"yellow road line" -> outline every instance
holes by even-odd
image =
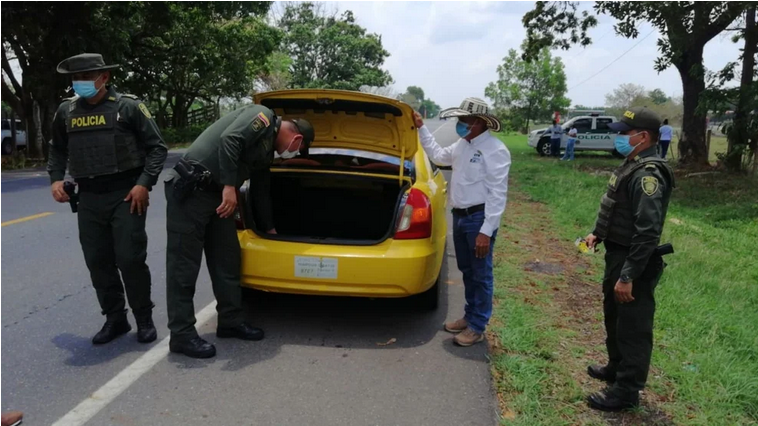
[[[43,213],[42,213],[21,218],[4,222],[2,222],[1,226],[4,227],[8,225],[11,225],[36,219],[52,215],[55,213],[51,212],[45,212]]]

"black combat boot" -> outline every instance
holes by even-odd
[[[604,391],[592,394],[588,397],[588,402],[590,407],[597,410],[609,412],[616,412],[624,410],[636,408],[639,404],[639,392],[633,391],[626,391],[613,387],[614,388],[608,387]]]
[[[136,318],[137,326],[137,334],[138,342],[145,343],[149,343],[155,341],[157,338],[157,332],[155,327],[151,316],[143,316],[145,317]]]
[[[616,378],[616,371],[608,366],[592,365],[587,368],[587,372],[589,376],[595,379],[611,383],[615,382]]]
[[[172,337],[169,343],[170,352],[180,353],[193,358],[210,358],[216,355],[216,347],[198,336],[188,340],[179,340]]]
[[[104,344],[113,340],[117,337],[131,331],[131,327],[125,314],[117,317],[107,319],[100,331],[93,337],[92,342],[94,344]]]
[[[262,329],[253,327],[245,323],[243,323],[235,327],[229,328],[217,328],[217,338],[235,338],[243,340],[257,341],[264,339],[264,333]]]

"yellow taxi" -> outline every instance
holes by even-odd
[[[421,308],[436,309],[439,295],[439,278],[445,250],[447,227],[445,214],[447,184],[441,171],[431,163],[421,147],[410,106],[398,100],[359,92],[303,89],[260,93],[255,96],[255,102],[274,110],[282,119],[305,118],[314,126],[315,138],[307,157],[275,162],[271,169],[271,191],[276,235],[267,234],[256,226],[247,183],[241,189],[237,225],[242,256],[241,281],[243,286],[273,292],[336,296],[379,297],[416,297]]]

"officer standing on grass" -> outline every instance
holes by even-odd
[[[658,131],[662,121],[656,113],[644,107],[628,109],[619,122],[608,124],[612,130],[620,132],[615,141],[616,150],[628,158],[611,176],[606,194],[602,198],[595,228],[586,239],[590,249],[602,242],[606,248],[603,290],[604,321],[607,335],[606,343],[609,359],[607,366],[588,366],[588,374],[593,378],[613,383],[606,391],[590,395],[588,401],[592,408],[604,411],[617,411],[638,406],[640,392],[644,387],[647,379],[653,344],[653,326],[655,307],[654,291],[665,266],[662,257],[665,252],[658,247],[674,182],[673,170],[657,154]]]
[[[215,346],[199,337],[195,325],[196,320],[193,299],[196,283],[204,251],[217,303],[218,320],[217,337],[247,340],[261,340],[264,336],[264,332],[245,323],[242,310],[240,280],[241,256],[234,217],[237,205],[237,189],[249,178],[257,227],[275,235],[269,190],[269,167],[275,157],[288,159],[307,151],[314,138],[314,130],[307,120],[280,120],[272,110],[260,105],[249,105],[228,114],[211,125],[195,140],[177,166],[170,171],[165,187],[167,203],[167,282],[168,326],[171,332],[170,351],[196,358],[207,358],[215,356]]]
[[[134,96],[118,93],[110,85],[110,70],[119,65],[106,65],[100,54],[83,53],[64,60],[56,67],[59,73],[71,76],[76,96],[65,100],[59,107],[53,120],[53,132],[49,156],[48,170],[52,183],[52,194],[55,200],[62,203],[70,200],[64,188],[66,168],[79,187],[78,224],[80,241],[87,266],[106,322],[92,340],[94,344],[104,344],[131,330],[125,307],[125,291],[136,320],[138,341],[145,343],[154,341],[157,336],[152,318],[151,275],[146,263],[147,243],[145,223],[150,191],[162,170],[167,154],[167,147],[146,106]]]

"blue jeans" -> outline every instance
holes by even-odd
[[[493,251],[497,231],[494,232],[490,241],[490,249],[488,255],[484,258],[477,258],[475,254],[475,241],[484,222],[484,212],[478,212],[468,216],[453,214],[453,235],[458,268],[462,272],[465,290],[466,303],[464,316],[470,328],[478,333],[483,333],[489,321],[492,311],[493,285]]]
[[[551,156],[559,157],[560,155],[560,151],[561,139],[559,138],[554,138],[556,139],[551,139]]]
[[[574,160],[574,150],[576,139],[574,138],[570,138],[567,140],[567,144],[565,152],[563,157],[561,158],[564,160]]]

